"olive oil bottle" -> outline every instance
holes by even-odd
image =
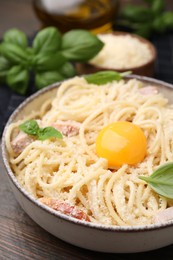
[[[65,32],[74,29],[84,29],[89,30],[95,33],[102,33],[107,32],[112,30],[112,26],[116,19],[117,14],[119,7],[119,0],[36,0],[32,2],[36,14],[42,24],[42,27],[51,26],[56,26],[61,32]]]

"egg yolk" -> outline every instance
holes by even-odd
[[[108,168],[116,168],[121,166],[125,164],[133,165],[142,161],[146,155],[147,147],[147,143],[146,138],[141,128],[134,124],[129,122],[117,122],[110,124],[102,129],[99,133],[96,140],[96,152],[98,156],[104,158],[108,160]]]

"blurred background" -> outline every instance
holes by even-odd
[[[3,33],[8,29],[12,27],[16,27],[19,29],[23,30],[28,36],[32,36],[39,28],[40,30],[40,23],[35,14],[32,7],[32,0],[0,0],[0,38],[2,38]],[[145,2],[142,0],[121,0],[121,4],[122,6],[128,3],[133,4],[142,4]],[[166,6],[167,9],[173,11],[173,0],[165,0]]]
[[[20,29],[25,31],[28,35],[32,35],[32,33],[39,29],[39,22],[36,17],[33,11],[32,6],[32,0],[0,0],[0,38],[1,38],[4,32],[8,29],[12,27],[16,27]]]

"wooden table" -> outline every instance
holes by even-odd
[[[30,219],[21,208],[15,199],[7,181],[1,155],[0,153],[0,233],[0,260],[19,260],[32,259],[43,260],[48,259],[52,260],[57,259],[105,259],[105,258],[118,260],[123,259],[138,259],[142,260],[147,258],[152,259],[173,259],[173,245],[165,248],[145,253],[135,254],[107,254],[94,252],[75,247],[56,238],[41,228]],[[32,11],[31,4],[31,0],[8,0],[0,2],[0,38],[8,28],[15,27],[19,28],[25,31],[28,35],[32,35],[39,28],[39,24]],[[172,0],[166,1],[173,11],[173,5]]]

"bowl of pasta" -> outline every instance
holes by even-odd
[[[103,252],[122,253],[143,252],[163,247],[173,243],[173,194],[172,190],[173,146],[173,106],[172,85],[150,78],[133,75],[126,76],[113,72],[101,72],[92,75],[78,76],[59,83],[54,84],[39,91],[25,100],[11,115],[4,129],[2,140],[2,153],[8,179],[17,200],[25,212],[40,226],[55,236],[71,244],[87,249]]]

